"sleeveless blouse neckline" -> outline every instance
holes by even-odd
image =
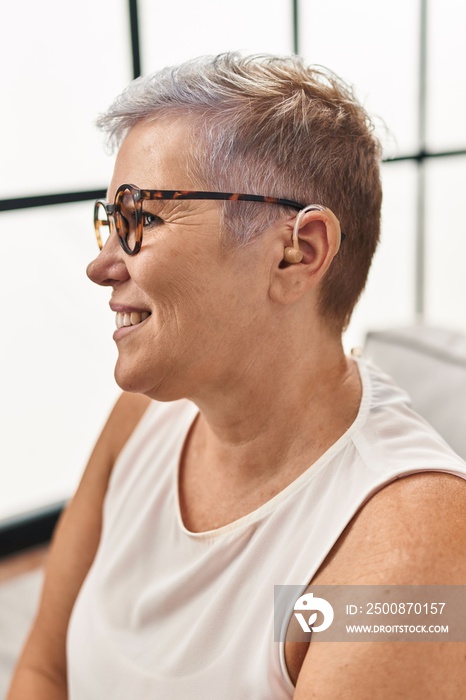
[[[202,531],[191,531],[185,526],[181,512],[180,495],[180,472],[183,455],[190,434],[200,414],[196,406],[191,403],[187,407],[184,419],[180,424],[179,437],[177,451],[176,468],[173,474],[173,482],[172,486],[177,520],[180,531],[188,537],[195,539],[210,539],[222,537],[238,529],[245,528],[265,517],[283,501],[290,497],[298,490],[306,486],[351,439],[353,433],[359,429],[366,421],[372,401],[371,385],[366,365],[356,357],[353,357],[358,369],[361,385],[361,399],[357,414],[353,422],[337,441],[330,446],[319,458],[286,487],[273,497],[249,513],[221,527]]]

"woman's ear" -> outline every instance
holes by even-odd
[[[326,263],[323,259],[320,263],[326,265],[324,272],[328,269],[331,262],[338,251],[341,241],[341,232],[339,220],[332,211],[320,205],[308,205],[299,212],[295,219],[291,241],[291,245],[285,247],[283,259],[284,264],[295,264],[303,261],[309,265],[309,260],[304,260],[305,256],[302,247],[308,250],[312,245],[317,243],[315,233],[320,227],[324,240],[322,241],[330,259]],[[324,250],[320,244],[319,249]]]
[[[289,242],[284,248],[283,257],[278,266],[275,288],[279,296],[288,303],[304,293],[307,289],[318,287],[330,266],[339,249],[341,242],[341,234],[340,223],[332,211],[319,205],[310,205],[299,212],[294,221],[290,221],[287,227],[287,233],[290,237]]]

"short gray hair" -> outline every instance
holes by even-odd
[[[131,127],[140,122],[180,116],[188,118],[194,127],[192,160],[193,174],[202,186],[221,191],[252,193],[291,199],[307,204],[320,203],[332,209],[341,222],[346,238],[321,287],[321,314],[340,329],[348,322],[353,308],[365,285],[370,264],[379,239],[381,196],[379,169],[381,150],[369,116],[355,98],[352,89],[330,71],[320,67],[307,67],[299,57],[259,55],[244,57],[237,53],[227,53],[214,57],[201,57],[133,81],[97,123],[108,135],[111,144],[118,145]],[[259,204],[226,202],[222,207],[227,238],[238,244],[245,244],[284,214],[283,208]]]

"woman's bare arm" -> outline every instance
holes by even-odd
[[[24,700],[29,697],[38,700],[63,700],[67,698],[66,663],[66,633],[71,612],[78,593],[95,556],[101,532],[103,502],[111,472],[116,458],[142,416],[150,401],[146,396],[124,393],[117,402],[97,442],[75,495],[64,511],[55,530],[47,563],[44,584],[38,612],[15,671],[7,700]]]

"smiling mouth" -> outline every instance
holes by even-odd
[[[147,310],[142,312],[136,312],[126,313],[116,312],[116,325],[117,329],[122,327],[135,326],[141,323],[148,318],[151,314]]]

